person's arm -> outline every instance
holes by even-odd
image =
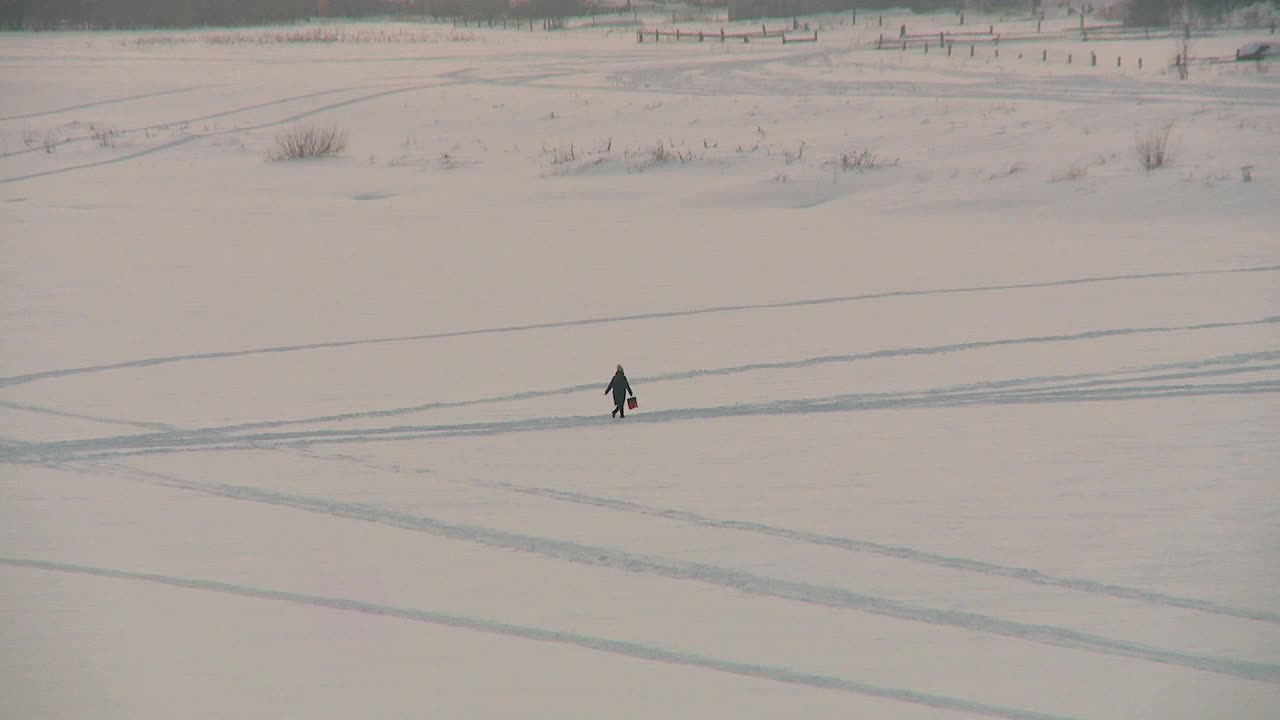
[[[617,378],[613,378],[609,383],[604,392],[604,394],[609,394],[613,388],[614,382]]]

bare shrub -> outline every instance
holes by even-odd
[[[117,132],[110,128],[98,128],[91,126],[90,128],[94,141],[101,147],[105,148],[114,147],[114,138]]]
[[[802,160],[805,147],[805,143],[801,141],[796,152],[784,151],[784,160],[787,165],[789,165]]]
[[[1192,42],[1190,36],[1184,35],[1176,41],[1177,54],[1175,58],[1175,67],[1178,73],[1180,79],[1185,80],[1189,78],[1189,65],[1190,55],[1192,48]]]
[[[549,150],[544,147],[544,152],[552,153],[551,165],[560,165],[574,163],[577,159],[577,153],[574,145],[570,144],[567,148],[563,147],[559,147]]]
[[[635,172],[641,172],[648,169],[669,164],[677,161],[681,164],[687,164],[697,159],[692,150],[678,150],[672,141],[664,142],[660,139],[655,146],[637,151],[630,151],[624,152],[624,157],[637,159],[638,163],[632,166],[628,171]]]
[[[276,136],[276,147],[269,157],[274,161],[328,156],[338,154],[346,150],[347,132],[334,126],[296,125]]]
[[[1169,163],[1171,159],[1171,149],[1169,143],[1173,122],[1168,123],[1138,131],[1135,136],[1135,147],[1141,167],[1148,173]]]
[[[897,158],[887,161],[866,149],[859,152],[843,152],[838,159],[827,161],[824,166],[834,166],[845,172],[860,171],[878,168],[884,166],[895,166],[899,163]]]

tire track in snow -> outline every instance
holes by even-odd
[[[273,100],[196,117],[113,131],[115,135],[120,136],[164,130],[177,126],[182,126],[265,108],[335,94],[351,92],[362,89],[358,87],[349,87],[315,92]],[[0,154],[0,159],[24,154],[45,151],[41,146]],[[56,144],[60,146],[66,144],[96,140],[91,134],[82,137],[69,138]],[[212,132],[208,134],[196,135],[191,137],[212,137],[222,133],[239,131],[240,127],[229,130]]]
[[[27,119],[70,112],[103,105],[123,103],[132,101],[149,99],[203,89],[206,86],[192,86],[186,87],[133,95],[90,102],[49,110],[39,111],[23,114],[0,117],[0,122]]]
[[[903,546],[889,545],[861,539],[792,529],[751,521],[720,519],[687,510],[656,507],[630,501],[550,488],[526,486],[502,481],[469,480],[467,484],[559,501],[660,518],[705,528],[736,531],[773,537],[809,544],[877,555],[950,569],[1128,600],[1276,624],[1280,624],[1280,613],[1226,606],[1214,602],[1077,578],[1063,578],[1046,575],[1035,569],[1012,567],[969,558],[937,554]],[[393,467],[379,469],[393,471]]]
[[[476,435],[491,436],[508,433],[601,428],[600,415],[538,417],[500,421],[422,425],[406,425],[370,428],[267,432],[244,434],[220,434],[194,430],[24,444],[0,449],[0,462],[19,463],[65,462],[116,457],[208,451],[237,451],[359,443],[425,440]],[[889,398],[872,395],[852,395],[671,410],[651,410],[634,418],[630,425],[781,415],[974,406],[1084,402],[1228,395],[1260,395],[1280,392],[1280,380],[1237,383],[1179,384],[1154,386],[1141,384],[1109,388],[1089,388],[1070,390],[1029,390],[943,394]]]
[[[736,662],[625,641],[439,612],[382,605],[350,599],[259,588],[214,581],[45,561],[0,556],[0,564],[13,567],[159,585],[190,590],[194,590],[400,619],[533,641],[565,645],[637,659],[708,670],[756,679],[844,692],[958,712],[1015,720],[1072,720],[1067,717],[898,688],[869,684],[831,676],[804,673],[782,667]]]
[[[890,618],[1006,637],[1039,644],[1166,664],[1271,684],[1280,684],[1280,665],[1170,651],[1056,626],[1024,623],[981,614],[911,605],[835,587],[790,581],[713,565],[639,554],[609,548],[439,520],[431,517],[398,512],[367,504],[288,494],[239,485],[201,483],[119,464],[86,466],[89,472],[98,469],[161,486],[186,490],[206,495],[300,510],[309,513],[366,522],[494,548],[522,552],[550,559],[630,573],[712,585],[746,593],[840,609],[859,611]]]
[[[1086,373],[986,381],[926,390],[889,393],[868,393],[843,396],[848,397],[889,399],[945,395],[982,390],[998,390],[1050,383],[1065,383],[1076,381],[1075,385],[1059,384],[1054,387],[1070,387],[1083,386],[1079,381],[1093,380],[1096,384],[1113,384],[1119,382],[1148,382],[1156,380],[1200,378],[1280,369],[1278,365],[1253,365],[1206,370],[1193,369],[1225,365],[1237,365],[1255,361],[1280,359],[1280,351],[1238,354],[1181,363],[1167,363],[1116,373]],[[211,434],[226,434],[285,427],[381,418],[489,404],[505,404],[518,401],[568,395],[598,389],[597,384],[584,384],[551,389],[527,391],[467,400],[433,402],[392,409],[360,411],[298,419],[261,421],[201,429],[197,432]],[[1119,379],[1114,376],[1166,370],[1188,370],[1187,372]],[[664,374],[636,378],[649,385],[673,379]]]
[[[762,310],[796,308],[907,297],[994,292],[1101,283],[1211,275],[1274,272],[1280,270],[1280,265],[1213,270],[1177,271],[1090,277],[1061,280],[972,287],[893,291],[768,303],[716,306],[687,310],[655,312],[452,331],[406,336],[321,342],[316,343],[146,358],[114,363],[38,372],[0,378],[0,387],[22,384],[52,378],[174,363],[232,358],[251,355],[285,353],[366,345],[429,341],[478,335],[511,333],[659,319]],[[1275,322],[1274,317],[1256,322]]]
[[[14,183],[42,177],[115,164],[168,150],[196,140],[211,138],[233,133],[257,131],[293,122],[335,109],[349,106],[397,94],[441,87],[447,83],[426,83],[387,89],[334,103],[291,115],[285,118],[266,122],[255,125],[191,135],[132,153],[100,161],[42,171],[25,175],[6,178],[0,178],[0,185]]]
[[[87,421],[104,424],[129,426],[147,430],[171,432],[179,430],[175,426],[163,423],[143,421],[128,420],[77,413],[70,412],[21,403],[0,400],[0,407],[22,412],[26,412]]]
[[[0,178],[0,185],[12,183],[75,171],[100,167],[124,162],[141,157],[165,151],[211,135],[190,135],[139,151],[99,161],[36,172],[25,175],[6,178]]]
[[[616,91],[672,94],[682,96],[721,97],[728,95],[743,97],[869,97],[946,98],[955,100],[1024,101],[1087,104],[1126,102],[1195,104],[1228,102],[1236,106],[1271,107],[1280,106],[1276,100],[1254,96],[1238,87],[1157,87],[1129,77],[1048,77],[1037,74],[1021,76],[967,67],[961,75],[972,82],[958,83],[935,80],[940,70],[925,66],[897,66],[895,72],[916,75],[918,79],[878,80],[857,76],[841,80],[814,79],[772,72],[769,65],[804,65],[816,59],[851,55],[851,51],[820,49],[801,54],[714,62],[686,62],[611,73],[614,87],[592,87],[597,91]],[[878,56],[875,62],[853,61],[848,66],[868,71],[880,71]],[[565,90],[583,90],[582,84],[544,85]]]

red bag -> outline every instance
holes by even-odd
[[[638,404],[637,398],[633,396],[627,399],[627,408],[633,410],[637,408]]]

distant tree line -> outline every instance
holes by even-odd
[[[358,16],[404,11],[405,3],[392,0],[0,0],[0,27],[11,29],[93,28],[98,29],[152,27],[234,26],[297,20],[319,15]]]
[[[1269,5],[1280,10],[1280,0],[1128,0],[1123,7],[1123,17],[1126,24],[1141,26],[1164,26],[1199,19],[1218,21],[1228,16],[1231,12],[1249,7]]]
[[[502,16],[558,18],[595,13],[593,0],[0,0],[0,29],[117,28],[216,26],[234,26],[293,21],[323,15],[350,17],[407,12],[438,17],[463,17],[495,19]],[[1056,0],[739,0],[766,4],[779,16],[810,12],[905,7],[916,12],[967,9],[973,11],[1024,8],[1034,12]],[[1219,20],[1233,11],[1254,6],[1276,8],[1280,13],[1280,0],[1123,0],[1120,13],[1127,25],[1164,26],[1193,18]],[[730,0],[691,0],[710,5],[721,5]],[[1089,5],[1088,0],[1073,0],[1075,6]],[[607,3],[616,7],[617,0]]]

